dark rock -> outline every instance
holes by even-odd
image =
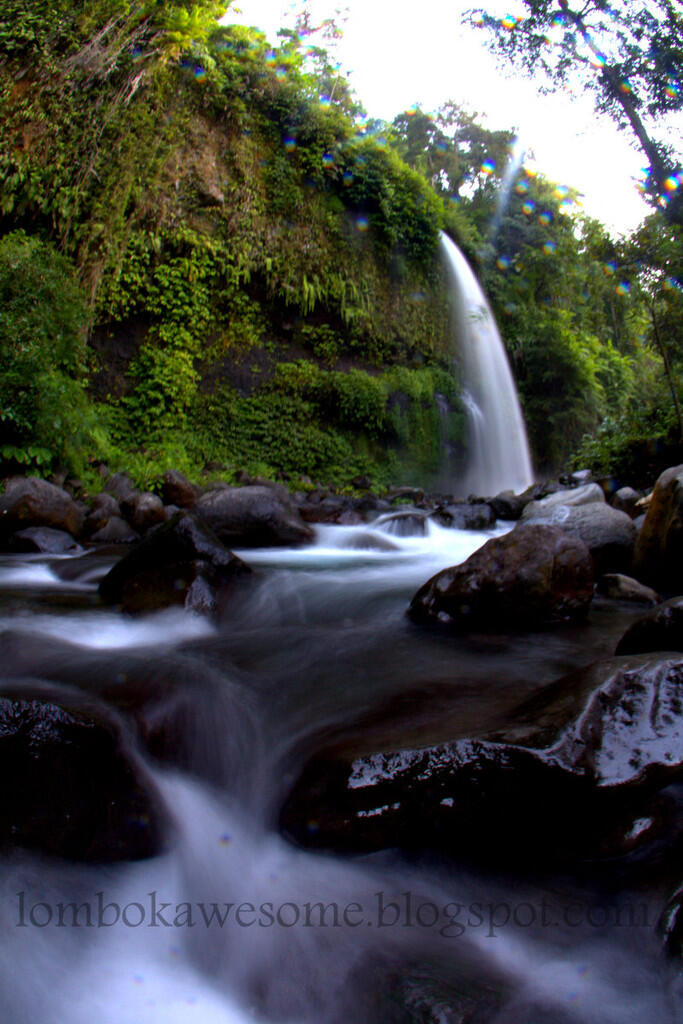
[[[490,499],[488,503],[494,511],[495,516],[499,519],[515,521],[520,518],[524,509],[530,500],[521,495],[515,495],[513,491],[507,490]]]
[[[489,503],[481,502],[470,503],[463,502],[450,504],[442,507],[432,514],[432,518],[436,520],[440,525],[450,528],[464,530],[484,530],[492,526],[497,519],[493,509]]]
[[[106,521],[105,525],[92,534],[90,538],[92,542],[100,544],[113,544],[120,543],[129,544],[139,540],[139,534],[122,518],[118,516],[114,516]]]
[[[388,539],[369,532],[359,532],[340,539],[340,547],[347,549],[377,551],[388,552],[400,550],[399,546],[392,542]]]
[[[646,514],[642,513],[636,517],[633,521],[636,528],[637,533],[640,533],[644,524],[646,518]]]
[[[54,554],[78,554],[83,552],[83,548],[76,542],[70,533],[48,527],[31,527],[14,533],[9,541],[9,550],[13,552],[36,552]]]
[[[206,493],[198,501],[194,514],[205,522],[226,545],[251,547],[258,546],[301,545],[310,542],[315,534],[303,520],[293,503],[271,488],[262,486],[248,486],[243,488],[231,487]]]
[[[121,507],[126,503],[131,505],[138,491],[130,477],[126,473],[118,472],[108,478],[104,485],[104,490],[114,496]]]
[[[314,496],[311,501],[299,506],[299,511],[303,520],[308,523],[338,523],[343,512],[351,507],[348,500],[332,495],[316,500]]]
[[[560,620],[581,618],[587,611],[593,596],[593,570],[590,554],[582,542],[551,526],[526,524],[517,527],[507,535],[490,540],[462,564],[442,571],[424,584],[412,599],[408,614],[416,621],[424,623],[447,623],[458,629],[477,627],[504,629],[512,625],[533,626]]]
[[[638,536],[634,554],[634,573],[640,579],[668,593],[680,593],[683,588],[683,465],[668,469],[660,475],[655,486],[643,526]]]
[[[677,658],[650,658],[612,659],[571,675],[521,706],[506,735],[469,738],[420,749],[384,751],[359,757],[346,757],[340,748],[316,755],[305,768],[281,813],[284,833],[302,845],[359,851],[398,846],[404,849],[435,847],[496,863],[566,863],[630,857],[651,842],[661,823],[659,790],[683,774],[683,661]]]
[[[0,774],[4,781],[0,793],[0,842],[5,845],[28,847],[55,856],[79,861],[106,862],[140,859],[157,855],[163,848],[163,815],[159,797],[114,716],[81,698],[58,705],[42,699],[32,699],[27,695],[0,696]]]
[[[597,589],[600,594],[614,600],[651,605],[657,605],[661,600],[660,596],[650,588],[646,587],[630,577],[619,574],[604,574],[597,583]]]
[[[105,521],[112,517],[121,515],[121,510],[118,501],[109,493],[102,491],[93,499],[90,510],[89,516],[100,516]]]
[[[351,481],[351,485],[358,490],[367,491],[372,488],[372,481],[366,476],[357,476]]]
[[[0,540],[5,541],[10,534],[31,527],[46,527],[65,531],[75,537],[80,533],[83,523],[83,514],[67,492],[46,481],[35,478],[25,478],[15,477],[7,481],[4,494],[0,495]]]
[[[152,493],[144,492],[136,496],[133,503],[133,510],[131,518],[133,527],[140,533],[144,533],[149,529],[166,521],[167,516],[163,503],[160,498]]]
[[[168,522],[151,533],[116,564],[99,584],[100,596],[108,603],[120,603],[124,610],[133,613],[146,612],[178,604],[204,612],[214,612],[220,595],[234,577],[248,573],[250,569],[221,543],[205,523],[195,520],[191,515],[181,512]]]
[[[590,551],[594,561],[596,574],[625,572],[630,568],[636,535],[636,529],[631,519],[624,513],[612,508],[605,503],[598,500],[579,505],[532,503],[525,509],[521,519],[521,523],[546,523],[562,529],[567,534],[584,542]]]
[[[627,514],[633,519],[638,515],[638,511],[636,507],[637,503],[640,499],[640,494],[632,488],[628,487],[622,487],[613,494],[611,502],[612,507]]]
[[[631,625],[619,642],[615,654],[620,655],[627,655],[661,651],[683,651],[683,597],[677,597],[660,605]]]
[[[406,499],[410,500],[413,504],[418,505],[425,499],[424,490],[411,487],[399,487],[390,489],[385,497],[393,503],[397,501]]]
[[[161,491],[163,500],[166,505],[174,505],[184,509],[194,508],[200,491],[183,474],[176,470],[170,470],[164,473]]]
[[[427,528],[427,513],[413,508],[381,515],[374,521],[373,526],[395,536],[402,537],[425,536]]]

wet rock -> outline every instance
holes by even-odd
[[[510,490],[502,492],[488,501],[498,519],[509,520],[514,521],[520,519],[521,515],[529,500],[520,495],[515,495],[513,491]]]
[[[522,516],[521,523],[546,523],[560,528],[567,534],[584,542],[593,557],[597,574],[626,572],[630,567],[637,531],[631,519],[624,513],[612,508],[602,501],[594,500],[584,504],[570,505],[563,503],[547,505],[543,502],[534,502],[527,506]]]
[[[399,546],[391,541],[387,538],[368,532],[363,531],[351,534],[340,539],[339,546],[345,549],[389,552],[400,550]]]
[[[140,859],[157,855],[163,847],[164,818],[160,798],[137,758],[120,723],[106,711],[79,697],[61,704],[19,695],[6,696],[4,688],[0,695],[0,774],[4,782],[0,790],[0,844],[25,847],[70,860],[105,862]]]
[[[227,487],[204,494],[197,503],[194,514],[208,525],[225,545],[253,547],[258,546],[300,545],[312,541],[314,535],[312,530],[302,519],[294,504],[272,488],[261,486]]]
[[[672,896],[665,907],[658,924],[658,930],[662,938],[663,946],[667,955],[683,966],[683,885],[681,885]]]
[[[201,612],[213,612],[228,585],[235,577],[249,573],[250,569],[220,542],[206,524],[185,513],[179,513],[171,520],[151,533],[116,564],[99,584],[99,593],[105,602],[120,604],[125,611],[132,613],[148,612],[178,604]]]
[[[585,469],[576,471],[571,474],[571,480],[578,485],[583,485],[587,484],[591,481],[592,473],[590,469]]]
[[[677,597],[661,604],[642,618],[633,623],[620,640],[615,651],[616,655],[627,655],[663,651],[683,651],[683,597]]]
[[[532,626],[564,619],[576,619],[585,616],[593,596],[593,569],[589,552],[581,541],[568,536],[555,527],[542,525],[523,525],[504,536],[490,540],[461,565],[440,572],[420,588],[412,600],[408,613],[415,621],[423,623],[446,623],[458,629],[477,627],[504,629],[512,625]]]
[[[494,525],[496,518],[494,511],[489,503],[481,502],[470,503],[463,502],[450,504],[439,508],[432,516],[439,524],[448,528],[467,530],[484,530]]]
[[[128,544],[136,542],[140,539],[139,534],[130,526],[126,520],[118,516],[113,516],[106,521],[104,526],[94,532],[90,538],[92,542],[100,544]]]
[[[80,533],[83,523],[83,513],[66,491],[46,481],[35,478],[25,478],[15,477],[7,481],[4,494],[0,495],[0,543],[6,544],[9,534],[31,527],[46,527],[65,531],[75,537]]]
[[[634,554],[634,573],[640,579],[668,593],[679,593],[683,588],[683,464],[666,470],[657,480],[642,528],[638,536]]]
[[[352,507],[349,501],[332,495],[321,497],[316,500],[317,496],[313,495],[310,500],[300,505],[299,510],[302,519],[307,523],[339,523],[342,513]]]
[[[144,492],[135,496],[131,519],[132,525],[139,533],[143,533],[152,528],[166,521],[166,512],[163,503],[159,497],[149,492]]]
[[[424,499],[424,492],[422,489],[404,486],[404,487],[391,488],[386,495],[387,499],[394,503],[400,500],[407,500],[418,506]]]
[[[631,487],[623,487],[615,492],[611,500],[612,507],[627,514],[633,519],[637,516],[639,511],[636,507],[641,495]]]
[[[373,526],[395,536],[402,537],[425,536],[427,528],[427,513],[414,509],[410,509],[383,514],[374,521]]]
[[[658,605],[661,600],[660,596],[650,588],[646,587],[630,577],[619,574],[604,574],[597,583],[597,589],[600,594],[614,600],[651,605]]]
[[[382,751],[359,757],[346,757],[340,748],[316,755],[306,766],[283,809],[280,821],[285,834],[302,845],[360,852],[390,847],[409,849],[433,847],[495,863],[573,863],[628,858],[651,842],[661,825],[658,791],[683,774],[683,660],[650,656],[637,659],[613,659],[573,674],[521,706],[509,729],[497,735],[464,739],[427,748]]]
[[[161,490],[163,500],[166,505],[174,505],[184,509],[193,508],[197,501],[200,491],[180,472],[176,470],[170,470],[164,473]]]
[[[83,552],[83,548],[76,542],[70,533],[48,527],[30,527],[12,534],[8,546],[10,551],[19,553],[28,552],[55,554],[78,554]]]
[[[541,499],[533,501],[527,504],[521,517],[524,521],[537,520],[549,517],[550,511],[561,506],[568,506],[572,507],[605,502],[604,493],[598,484],[592,483],[572,489],[556,491]]]

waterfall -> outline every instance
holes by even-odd
[[[503,490],[524,491],[534,480],[524,423],[514,383],[501,338],[489,305],[473,272],[462,253],[451,239],[442,233],[441,244],[445,257],[453,306],[454,342],[462,357],[463,377],[463,400],[468,422],[468,461],[464,474],[457,480],[449,481],[449,488],[464,496],[472,493],[483,496],[492,496]]]

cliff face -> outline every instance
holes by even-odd
[[[193,463],[217,459],[233,466],[346,479],[365,471],[380,480],[393,476],[407,457],[407,476],[438,469],[439,425],[432,397],[437,389],[452,402],[451,440],[458,442],[460,419],[447,339],[447,307],[436,250],[441,206],[423,180],[359,126],[350,104],[321,103],[318,86],[293,50],[270,51],[260,33],[238,28],[211,29],[186,52],[161,22],[164,4],[147,3],[148,19],[114,11],[115,3],[86,3],[80,14],[65,10],[35,27],[27,0],[11,0],[14,11],[0,17],[0,99],[6,130],[0,153],[2,233],[19,228],[55,243],[72,261],[93,310],[90,343],[90,391],[119,446],[163,450],[170,435]],[[272,443],[273,414],[280,406],[288,427],[277,443]],[[35,34],[18,40],[11,14]]]

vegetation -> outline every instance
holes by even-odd
[[[509,131],[490,131],[450,102],[432,117],[416,109],[385,125],[369,122],[316,35],[333,39],[338,27],[330,20],[318,32],[306,17],[273,48],[259,31],[217,23],[226,6],[212,0],[44,2],[9,0],[0,12],[0,380],[0,453],[4,472],[26,465],[45,474],[62,467],[94,484],[97,462],[128,469],[147,487],[172,464],[196,477],[209,464],[229,478],[241,469],[287,480],[295,487],[318,480],[348,486],[361,475],[378,485],[436,480],[444,433],[454,451],[465,453],[466,435],[438,252],[438,230],[448,230],[475,264],[498,317],[521,393],[539,468],[558,468],[575,449],[605,470],[618,460],[618,443],[680,430],[681,249],[668,220],[675,204],[663,204],[632,238],[616,244],[599,224],[575,215],[572,192],[526,170]],[[648,103],[666,102],[656,81]],[[631,78],[648,80],[644,64]]]

